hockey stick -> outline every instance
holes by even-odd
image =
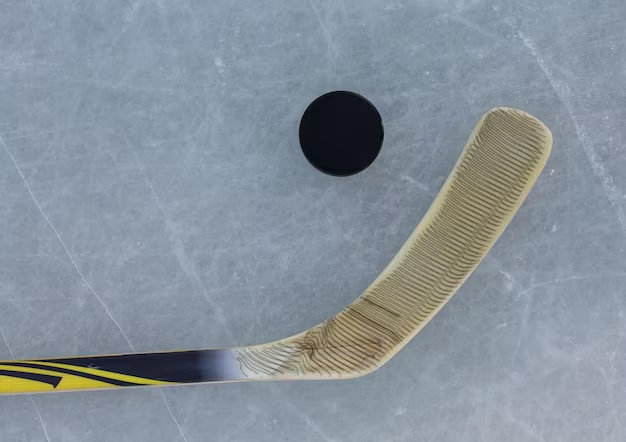
[[[469,276],[502,233],[526,197],[546,163],[552,144],[551,132],[534,117],[514,109],[498,108],[487,113],[480,119],[453,170],[425,217],[393,260],[368,289],[342,312],[304,333],[272,343],[238,348],[20,361],[0,361],[0,394],[217,382],[267,380],[344,379],[365,375],[380,367],[413,338],[443,306]]]

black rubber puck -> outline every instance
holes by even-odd
[[[307,160],[320,171],[333,176],[346,176],[353,175],[362,171],[372,164],[378,155],[382,146],[384,135],[382,120],[380,115],[372,103],[360,95],[352,92],[336,91],[325,94],[313,101],[306,110],[301,120],[299,132],[300,145]]]

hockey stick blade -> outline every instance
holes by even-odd
[[[532,116],[511,108],[497,108],[484,115],[477,124],[452,172],[422,221],[393,260],[365,292],[344,310],[321,324],[301,334],[269,344],[235,348],[20,361],[0,361],[0,394],[45,392],[75,390],[220,382],[269,380],[346,379],[365,375],[380,367],[412,339],[434,316],[459,288],[485,256],[514,216],[542,171],[551,150],[552,136],[548,128]]]

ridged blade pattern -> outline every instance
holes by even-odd
[[[497,108],[484,115],[474,130],[452,173],[422,222],[393,261],[365,293],[341,313],[307,332],[275,343],[235,350],[242,370],[250,378],[342,378],[358,376],[374,370],[396,353],[425,325],[450,298],[485,256],[517,211],[545,165],[552,145],[552,134],[541,122],[526,113],[508,108]]]

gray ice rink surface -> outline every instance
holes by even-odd
[[[371,376],[348,382],[235,384],[0,398],[0,441],[151,441],[155,442],[246,441],[625,441],[626,431],[626,4],[622,1],[263,0],[127,0],[87,1],[0,0],[0,328],[0,359],[44,357],[233,346],[271,341],[309,328],[342,309],[368,286],[403,244],[439,190],[480,115],[495,106],[512,106],[533,114],[551,127],[555,143],[549,163],[529,198],[487,258],[440,314],[392,361]],[[387,132],[381,155],[365,173],[342,179],[322,175],[308,164],[299,150],[297,130],[302,111],[319,95],[338,88],[362,93],[378,107]]]

